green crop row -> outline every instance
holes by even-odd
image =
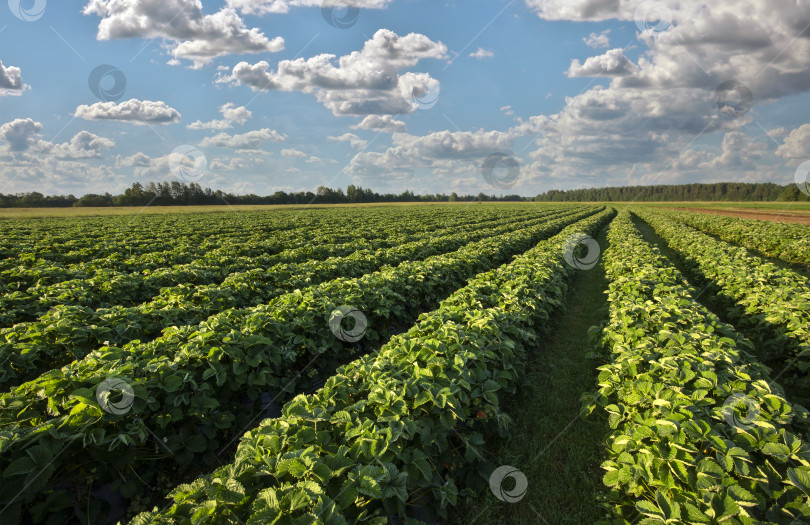
[[[202,253],[247,236],[260,239],[300,227],[303,222],[312,225],[327,225],[335,222],[348,224],[371,216],[384,223],[398,218],[451,223],[461,216],[496,217],[500,212],[513,213],[529,211],[527,206],[477,208],[469,205],[453,206],[393,208],[389,207],[345,208],[255,211],[247,213],[206,213],[158,216],[141,214],[121,217],[80,217],[53,219],[16,219],[0,221],[0,258],[8,258],[63,261],[67,259],[86,260],[88,255],[95,253],[99,259],[127,252],[132,248],[132,254],[145,253],[154,248],[171,248],[176,244],[187,244],[190,249]],[[76,256],[67,256],[74,251]]]
[[[200,255],[181,242],[176,246],[164,247],[159,253],[163,264],[156,268],[154,258],[148,255],[124,260],[119,252],[100,259],[89,259],[67,266],[39,259],[34,266],[19,265],[19,261],[12,259],[17,265],[0,273],[0,282],[5,293],[19,292],[12,297],[17,304],[25,305],[26,296],[62,295],[66,300],[81,300],[84,290],[81,285],[89,280],[90,292],[98,286],[111,298],[133,294],[131,279],[143,279],[145,288],[142,294],[148,294],[152,289],[184,282],[186,271],[182,266],[190,265],[193,273],[198,263],[204,266],[225,266],[232,258],[252,259],[275,254],[291,248],[306,247],[314,243],[336,244],[354,241],[361,237],[367,240],[387,238],[395,227],[397,235],[423,236],[438,228],[448,228],[504,219],[502,215],[486,214],[482,217],[468,212],[449,220],[445,218],[380,216],[371,214],[353,222],[350,230],[342,222],[326,217],[319,220],[302,221],[296,228],[265,231],[251,221],[240,235],[226,235],[213,241],[206,237],[195,236],[208,248]],[[529,215],[526,210],[518,210],[506,216],[517,218]],[[170,280],[173,268],[168,269],[172,264],[182,272],[174,281]],[[71,298],[71,287],[78,287],[76,299]],[[124,297],[124,301],[137,302],[138,297]],[[93,243],[94,239],[85,239],[82,231],[82,242]],[[153,275],[159,279],[153,283],[148,282]],[[112,280],[121,280],[121,283],[107,284]],[[3,310],[9,310],[13,305],[7,305]]]
[[[374,216],[383,219],[394,216],[391,210],[380,209],[361,213],[344,210],[335,213],[325,210],[280,211],[244,214],[206,214],[154,217],[146,216],[62,219],[58,220],[13,220],[0,222],[0,233],[3,239],[0,248],[0,257],[8,258],[2,263],[22,264],[26,265],[40,262],[79,263],[95,259],[109,267],[119,263],[126,257],[174,252],[177,247],[183,248],[174,254],[186,263],[212,250],[231,246],[232,255],[251,253],[241,251],[240,241],[255,242],[271,237],[282,236],[287,232],[300,228],[302,221],[314,227],[327,226],[337,220]]]
[[[3,292],[23,291],[32,286],[45,286],[75,279],[90,278],[103,272],[132,273],[146,273],[176,265],[192,263],[197,260],[227,256],[255,256],[267,253],[277,253],[286,247],[278,241],[296,230],[291,228],[283,231],[258,234],[251,231],[239,238],[208,240],[216,233],[206,234],[197,233],[188,235],[196,244],[193,248],[188,246],[185,235],[177,232],[173,243],[171,235],[162,235],[156,245],[142,253],[126,245],[116,245],[117,250],[111,249],[109,255],[88,253],[68,261],[43,259],[36,254],[23,254],[0,261],[0,278],[4,286]],[[82,238],[83,232],[75,231],[74,235]],[[94,239],[83,239],[82,242],[93,243]],[[134,237],[131,244],[138,244],[138,240]],[[301,229],[305,236],[307,230]]]
[[[351,224],[402,224],[403,232],[426,233],[439,226],[502,217],[503,213],[520,215],[533,211],[524,207],[506,210],[463,208],[454,207],[431,210],[412,208],[402,211],[387,208],[360,210],[315,210],[242,214],[209,214],[162,218],[134,217],[127,220],[120,218],[106,218],[91,223],[85,218],[58,221],[58,227],[52,226],[60,235],[69,237],[68,246],[53,243],[52,236],[27,227],[31,221],[0,221],[0,240],[9,235],[15,238],[16,254],[0,261],[0,282],[14,290],[33,285],[41,278],[43,284],[87,276],[102,269],[124,272],[142,272],[179,264],[187,264],[213,253],[217,256],[257,256],[273,250],[273,240],[299,237],[304,240],[324,230],[337,230],[330,243],[349,242],[355,238]],[[16,230],[22,230],[24,235],[14,235]]]
[[[344,244],[328,244],[312,245],[322,239],[313,239],[287,249],[277,246],[268,248],[266,253],[259,256],[218,256],[213,253],[190,263],[144,272],[123,272],[107,269],[99,269],[86,276],[50,284],[36,284],[23,290],[7,292],[0,300],[0,325],[7,326],[23,322],[32,322],[52,308],[59,306],[73,306],[99,308],[114,306],[133,306],[149,300],[160,292],[162,288],[183,285],[200,285],[215,284],[234,272],[242,272],[257,268],[265,268],[281,262],[295,262],[318,258],[322,259],[334,255],[347,255],[362,247],[368,247],[368,242],[357,246],[358,241]]]
[[[713,238],[686,225],[682,225],[654,212],[638,211],[638,215],[651,225],[667,244],[675,250],[699,285],[709,287],[724,315],[756,343],[759,351],[757,356],[764,362],[778,364],[779,381],[787,386],[796,387],[797,401],[804,403],[810,401],[810,313],[810,285],[807,278],[791,270],[780,268],[751,254],[747,250]]]
[[[76,306],[98,308],[114,306],[134,306],[149,300],[164,288],[180,285],[216,285],[229,275],[254,269],[268,268],[274,264],[300,262],[336,256],[345,256],[361,249],[389,248],[430,236],[446,235],[458,228],[485,227],[494,220],[466,222],[460,221],[455,225],[417,234],[409,233],[409,221],[401,220],[391,224],[381,224],[372,217],[362,223],[357,222],[352,225],[351,235],[354,240],[341,244],[334,244],[334,240],[342,235],[343,224],[334,224],[315,230],[306,226],[288,233],[286,239],[273,239],[251,245],[252,249],[265,251],[259,255],[245,256],[221,255],[221,248],[206,254],[204,258],[189,263],[143,273],[118,271],[106,268],[98,269],[78,278],[52,283],[36,284],[26,289],[11,292],[0,298],[0,326],[35,320],[55,306]]]
[[[574,270],[564,262],[563,242],[574,232],[594,233],[612,217],[613,211],[606,211],[575,224],[506,265],[480,275],[440,304],[439,309],[424,315],[408,333],[395,337],[378,352],[341,367],[316,394],[296,397],[284,407],[282,418],[266,420],[242,438],[234,462],[173,491],[170,507],[138,515],[130,524],[257,524],[272,523],[417,523],[407,518],[418,512],[432,521],[445,516],[448,507],[457,501],[460,485],[487,486],[480,454],[487,433],[509,424],[506,415],[496,413],[499,394],[514,391],[523,370],[529,348],[547,328],[550,314],[563,303],[567,278]],[[450,470],[456,460],[468,463],[462,471]],[[479,415],[487,412],[496,416],[484,418]]]
[[[216,217],[192,216],[177,218],[167,218],[165,222],[143,217],[136,217],[129,220],[115,218],[93,221],[78,218],[60,223],[55,234],[50,235],[39,229],[26,228],[31,222],[5,221],[0,225],[0,232],[14,241],[14,245],[6,247],[2,252],[5,259],[0,262],[0,270],[21,267],[25,268],[51,264],[70,265],[93,261],[107,268],[135,271],[139,268],[132,264],[142,258],[148,261],[164,252],[171,254],[163,260],[169,264],[188,263],[212,250],[235,244],[240,239],[254,242],[283,234],[298,227],[292,217],[275,216],[272,221],[265,217],[243,215],[216,223]],[[325,216],[311,219],[311,224],[327,224],[329,219]],[[23,233],[15,236],[15,229],[22,229]],[[245,229],[241,232],[236,228],[241,224]]]
[[[545,221],[541,214],[527,221],[506,220],[482,229],[479,224],[457,229],[456,233],[404,244],[391,248],[359,249],[348,256],[294,263],[280,263],[267,269],[258,269],[232,274],[219,284],[199,286],[188,285],[166,289],[151,301],[134,307],[114,307],[95,310],[75,306],[57,307],[35,322],[23,323],[0,331],[0,357],[6,364],[0,371],[0,387],[8,388],[29,380],[46,371],[84,357],[92,351],[104,346],[119,346],[131,341],[151,340],[165,328],[198,324],[211,316],[232,308],[254,307],[283,293],[340,277],[357,277],[386,265],[395,265],[408,260],[416,260],[458,249],[466,243]],[[547,217],[556,217],[560,212],[551,212]]]
[[[139,480],[153,481],[166,465],[217,464],[217,452],[262,414],[262,394],[283,398],[309,388],[311,380],[300,373],[308,364],[327,373],[368,346],[350,347],[337,339],[328,327],[331,313],[345,303],[364,312],[370,321],[362,344],[377,345],[388,339],[392,329],[413,321],[419,311],[429,308],[478,272],[504,262],[571,223],[599,211],[594,208],[541,223],[468,244],[456,252],[402,264],[354,279],[342,278],[281,296],[256,308],[223,312],[194,327],[171,328],[155,341],[99,350],[60,371],[52,371],[0,397],[0,466],[4,485],[25,487],[21,494],[11,490],[0,495],[0,506],[7,506],[12,515],[27,507],[35,520],[55,518],[71,510],[84,521],[95,521],[86,510],[99,511],[83,497],[75,500],[76,485],[111,483],[129,495],[144,489]],[[125,416],[103,412],[96,402],[99,384],[114,375],[132,386],[134,398]],[[123,482],[118,472],[137,472],[138,477]]]
[[[604,482],[610,489],[608,500],[615,518],[609,524],[716,524],[742,525],[806,523],[810,516],[810,447],[807,442],[810,423],[806,409],[786,401],[780,387],[768,378],[769,370],[752,357],[753,344],[693,299],[697,294],[658,249],[644,242],[625,211],[613,222],[608,233],[609,246],[604,259],[609,282],[610,317],[599,335],[608,363],[600,367],[598,394],[586,398],[586,410],[599,406],[613,430],[607,441]]]
[[[666,210],[666,216],[715,236],[725,241],[739,245],[763,255],[784,260],[788,262],[810,265],[810,229],[807,225],[781,223],[714,215],[672,211]]]

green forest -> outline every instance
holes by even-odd
[[[810,198],[803,194],[795,184],[784,186],[771,183],[730,183],[638,186],[595,188],[562,191],[553,189],[537,196],[535,201],[552,202],[619,202],[636,201],[643,202],[678,201],[808,201]]]
[[[324,204],[380,203],[393,202],[448,202],[503,201],[522,202],[528,201],[547,202],[605,202],[710,201],[810,201],[795,185],[780,186],[772,183],[724,183],[617,187],[564,190],[552,190],[533,197],[526,197],[515,194],[507,195],[488,195],[482,192],[476,195],[440,194],[416,194],[409,190],[398,194],[388,193],[383,194],[354,185],[336,189],[320,186],[315,192],[307,191],[289,193],[281,191],[265,196],[252,194],[238,195],[202,187],[195,183],[186,184],[175,181],[143,184],[137,182],[120,194],[89,194],[79,197],[73,195],[61,196],[47,195],[37,192],[10,194],[0,194],[0,207],[81,207],[199,205],[225,205]]]
[[[439,194],[418,195],[408,190],[398,194],[382,194],[350,184],[345,191],[341,188],[333,189],[323,186],[318,187],[316,192],[305,191],[290,193],[279,191],[267,196],[259,196],[254,194],[238,195],[202,187],[196,183],[187,184],[173,181],[145,184],[135,183],[121,194],[89,194],[79,197],[73,195],[63,196],[48,196],[37,192],[8,195],[0,194],[0,208],[17,207],[96,207],[129,206],[208,205],[266,205],[289,204],[334,204],[404,202],[502,201],[529,201],[533,199],[515,195],[504,195],[498,196],[481,193],[477,195]]]

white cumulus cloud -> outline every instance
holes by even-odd
[[[293,149],[282,149],[280,154],[284,157],[293,158],[300,158],[307,157],[307,154],[299,150]]]
[[[171,124],[179,121],[181,116],[179,112],[162,101],[154,101],[131,99],[122,103],[110,102],[100,102],[89,105],[79,105],[74,112],[75,117],[87,120],[110,120],[133,123],[141,125],[154,124]]]
[[[434,170],[450,172],[478,170],[482,161],[489,155],[496,153],[507,153],[512,149],[513,134],[496,131],[477,130],[470,132],[459,132],[441,131],[422,136],[416,136],[404,133],[397,133],[392,136],[392,146],[384,152],[359,152],[351,161],[349,171],[356,175],[376,175],[392,173],[396,174],[410,173],[419,168],[430,168]]]
[[[608,48],[610,44],[609,34],[612,30],[608,29],[603,31],[598,34],[594,32],[590,33],[588,37],[582,39],[584,43],[588,46],[595,49],[604,48]]]
[[[277,52],[284,49],[284,40],[280,36],[270,39],[257,28],[248,28],[234,9],[226,7],[212,14],[203,14],[201,0],[89,0],[83,11],[84,15],[96,15],[100,17],[97,36],[98,40],[106,40],[132,38],[159,38],[169,41],[169,51],[173,58],[170,63],[176,64],[181,59],[192,61],[192,68],[200,68],[210,63],[214,58],[231,54]]]
[[[9,146],[12,151],[25,151],[38,142],[38,136],[43,128],[41,122],[36,122],[30,118],[24,119],[16,119],[0,126],[0,136]]]
[[[778,147],[776,151],[776,155],[783,158],[792,159],[810,160],[810,124],[803,124],[803,125],[791,131],[784,140],[783,144]]]
[[[99,136],[87,131],[81,131],[74,136],[68,143],[54,145],[50,153],[59,158],[96,158],[101,157],[101,150],[108,149],[115,147],[115,141]]]
[[[486,48],[479,47],[476,51],[469,54],[469,56],[476,59],[481,60],[489,58],[494,58],[495,54],[492,50],[484,49]]]
[[[218,82],[245,85],[256,91],[297,91],[314,94],[318,101],[337,115],[355,115],[362,116],[374,114],[387,115],[411,113],[419,107],[414,96],[438,90],[439,82],[426,73],[400,72],[400,70],[415,66],[423,59],[440,59],[446,56],[447,48],[443,43],[433,41],[424,35],[412,33],[401,37],[388,29],[380,29],[364,45],[362,49],[341,57],[334,63],[336,56],[331,54],[321,54],[308,59],[282,60],[274,71],[268,62],[262,61],[252,65],[242,61],[234,67],[231,74],[220,77]]]
[[[211,137],[207,137],[200,142],[200,147],[210,147],[229,148],[239,150],[251,151],[262,150],[262,143],[273,142],[282,142],[286,140],[286,135],[281,134],[271,129],[265,128],[241,134],[230,135],[226,133],[221,133]]]
[[[320,0],[226,0],[227,5],[237,10],[243,14],[263,15],[268,13],[277,14],[288,13],[291,7],[318,7],[325,8],[329,5],[328,1]],[[342,0],[333,2],[336,8],[349,6],[353,7],[373,9],[380,9],[385,7],[393,0]]]
[[[386,133],[403,132],[407,131],[405,122],[395,119],[390,115],[368,115],[358,124],[352,126],[352,129],[362,129]]]
[[[364,150],[367,145],[367,141],[362,139],[356,135],[351,133],[346,133],[339,136],[330,136],[326,138],[329,140],[341,142],[349,142],[352,148]]]
[[[0,96],[7,95],[19,95],[28,87],[23,83],[20,68],[12,66],[4,66],[1,60],[0,62]]]
[[[582,65],[577,59],[572,60],[571,64],[567,73],[569,77],[589,77],[630,75],[638,71],[637,66],[625,56],[622,49],[613,49],[600,56],[588,57]]]
[[[188,129],[199,130],[222,130],[232,128],[234,124],[244,125],[252,116],[252,112],[246,108],[242,106],[237,107],[234,103],[226,103],[218,109],[224,118],[205,122],[199,120],[192,123],[187,126]]]

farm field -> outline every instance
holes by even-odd
[[[0,208],[0,218],[91,217],[104,217],[109,216],[126,217],[152,215],[166,215],[212,213],[244,213],[265,211],[327,209],[369,207],[414,207],[414,203],[363,203],[359,204],[294,204],[272,205],[217,205],[125,207],[73,207],[51,208]],[[732,202],[673,201],[674,202],[621,202],[613,204],[619,206],[644,206],[670,208],[694,208],[698,210],[715,213],[753,213],[759,211],[765,214],[777,216],[795,215],[800,218],[810,217],[810,202]],[[521,203],[470,203],[425,202],[417,206],[458,207],[456,206],[508,206],[526,206]],[[583,205],[600,205],[605,204],[600,202],[587,202]],[[549,205],[543,202],[536,205]]]
[[[649,207],[693,212],[699,214],[716,215],[773,222],[790,223],[810,225],[810,203],[804,202],[782,202],[778,201],[754,202],[712,202],[688,201],[636,202],[629,201],[625,202],[608,203],[622,207]],[[583,204],[602,204],[594,202],[588,202]]]
[[[794,223],[810,225],[810,212],[786,207],[778,209],[770,208],[749,208],[727,207],[704,208],[698,207],[684,207],[676,209],[694,212],[701,214],[708,214],[761,220],[788,223]]]
[[[7,218],[71,217],[96,216],[129,216],[189,214],[208,213],[222,213],[291,210],[305,210],[337,208],[378,207],[388,207],[413,206],[413,203],[363,203],[359,204],[290,204],[268,205],[194,205],[160,206],[151,205],[146,207],[137,206],[127,207],[74,207],[0,208],[0,217]],[[446,205],[448,203],[423,203],[422,205]]]
[[[633,203],[640,206],[661,207],[674,207],[678,208],[689,207],[694,207],[703,209],[720,210],[740,210],[744,211],[755,210],[759,210],[776,213],[785,212],[810,212],[810,202],[756,201],[735,201],[713,202],[709,201],[705,202],[699,201],[672,201],[670,202],[655,202]]]
[[[0,524],[96,524],[432,523],[439,524],[810,524],[810,305],[810,226],[690,212],[677,206],[525,203],[410,206],[249,207],[229,214],[200,209],[148,214],[49,217],[47,211],[0,222]]]

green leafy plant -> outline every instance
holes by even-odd
[[[561,306],[568,278],[575,270],[564,262],[563,244],[573,231],[595,232],[614,215],[605,211],[570,226],[504,266],[480,274],[441,303],[439,309],[421,316],[414,328],[394,338],[377,352],[343,366],[315,394],[298,396],[285,405],[281,418],[267,419],[243,436],[233,462],[191,483],[179,486],[171,494],[171,506],[139,515],[130,523],[261,523],[274,522],[297,523],[386,523],[390,520],[406,520],[418,502],[441,518],[458,499],[460,482],[480,478],[480,451],[487,430],[506,424],[506,418],[477,418],[482,403],[497,407],[498,393],[514,391],[526,360],[528,348],[546,328],[550,313]],[[454,470],[448,460],[460,453],[467,465],[463,471]]]
[[[791,270],[778,267],[751,254],[747,250],[713,238],[692,228],[673,221],[657,212],[646,210],[637,212],[676,252],[688,269],[689,277],[708,290],[717,308],[756,343],[758,358],[778,368],[780,382],[791,387],[801,403],[810,403],[810,299],[810,285],[805,277]]]
[[[34,322],[25,323],[0,331],[0,355],[8,365],[0,374],[0,388],[13,386],[34,378],[41,373],[81,358],[103,346],[121,346],[131,341],[155,339],[164,328],[198,324],[210,316],[229,309],[251,307],[267,302],[281,294],[342,276],[353,277],[377,270],[384,265],[395,265],[406,260],[415,260],[457,249],[468,242],[500,234],[518,226],[534,224],[543,219],[536,216],[526,220],[501,220],[494,223],[474,223],[445,235],[438,229],[435,236],[425,235],[417,240],[388,247],[390,239],[376,243],[361,238],[337,247],[327,244],[309,250],[289,250],[273,256],[274,265],[230,274],[220,283],[206,285],[187,284],[163,289],[151,301],[131,307],[115,306],[96,309],[78,306],[58,306]],[[367,232],[359,228],[355,234],[362,236]],[[391,239],[403,239],[394,234]]]
[[[599,390],[585,398],[584,411],[604,414],[613,430],[607,440],[604,483],[610,490],[608,501],[614,524],[710,523],[747,524],[773,523],[780,524],[802,523],[810,518],[810,499],[804,484],[810,471],[810,447],[806,441],[810,427],[807,410],[786,400],[780,386],[769,378],[769,370],[755,359],[753,344],[694,300],[697,293],[667,259],[643,240],[625,211],[612,224],[607,234],[610,245],[604,257],[609,281],[610,320],[607,325],[597,330],[607,363],[600,367]]]
[[[680,222],[720,238],[725,241],[740,245],[759,254],[781,259],[793,263],[805,265],[810,265],[810,236],[806,225],[755,220],[712,214],[703,214],[666,210],[666,215]]]
[[[197,325],[165,329],[163,336],[147,343],[133,342],[121,347],[105,347],[60,370],[51,371],[0,396],[0,419],[4,424],[0,439],[0,464],[4,469],[36,448],[67,447],[51,457],[50,469],[39,477],[46,485],[0,496],[11,510],[19,510],[33,500],[63,499],[74,491],[77,482],[117,483],[131,493],[145,490],[137,481],[154,479],[167,461],[183,470],[194,464],[218,464],[216,453],[264,414],[264,394],[275,395],[280,402],[311,387],[311,381],[300,370],[313,365],[321,376],[367,349],[382,344],[397,327],[413,322],[418,312],[430,308],[476,274],[508,260],[579,219],[594,215],[599,208],[588,207],[509,226],[498,234],[467,244],[454,252],[401,263],[354,279],[340,278],[282,295],[255,308],[226,310]],[[361,346],[347,346],[336,338],[327,324],[332,310],[346,303],[366,313],[371,322]],[[127,415],[105,415],[92,402],[98,384],[109,376],[121,377],[132,386],[135,398]],[[23,473],[11,469],[3,480],[13,484]],[[88,505],[80,499],[73,509],[80,518]],[[138,476],[122,483],[120,472],[137,472]],[[416,246],[416,255],[425,251]]]

